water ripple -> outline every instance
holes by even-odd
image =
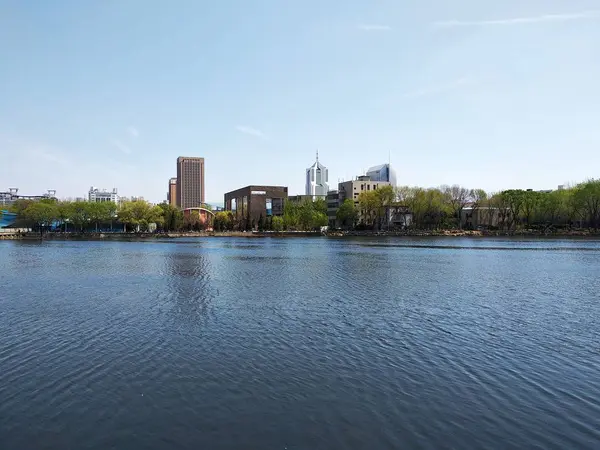
[[[0,242],[0,292],[9,294],[0,297],[0,439],[2,450],[29,448],[147,448],[383,448],[596,449],[600,438],[600,279],[597,275],[597,241],[474,240],[446,239],[335,240],[298,238],[258,240],[214,239],[136,243],[50,242],[41,244]]]

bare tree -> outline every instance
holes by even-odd
[[[470,202],[472,198],[472,191],[458,185],[451,186],[442,186],[440,189],[447,198],[458,224],[459,228],[462,228],[462,223],[461,216],[464,209]]]
[[[483,223],[482,216],[484,215],[479,213],[480,208],[488,204],[488,195],[486,191],[482,189],[472,189],[470,193],[472,213],[472,217],[478,216],[477,222],[481,225]],[[489,213],[489,207],[488,210]]]

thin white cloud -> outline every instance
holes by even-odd
[[[474,83],[474,79],[467,77],[463,77],[456,80],[442,84],[429,86],[405,93],[404,97],[409,98],[413,98],[422,97],[440,94],[455,90],[463,86]]]
[[[43,143],[35,142],[12,137],[0,136],[0,141],[5,142],[8,146],[8,153],[14,153],[21,156],[25,156],[28,162],[32,162],[34,163],[41,160],[63,166],[66,166],[72,164],[72,160],[64,155],[61,150]]]
[[[139,130],[132,126],[129,126],[128,129],[128,131],[131,137],[136,138],[140,135]]]
[[[380,31],[378,32],[387,31],[391,31],[392,27],[387,25],[377,24],[362,24],[357,27],[361,30],[369,32],[372,31]]]
[[[42,147],[38,147],[30,150],[29,155],[35,159],[42,159],[48,162],[55,163],[59,165],[65,166],[71,164],[71,161],[63,156],[52,151],[50,151]]]
[[[120,141],[115,139],[116,140],[111,141],[112,145],[113,145],[124,153],[127,154],[133,153],[132,152],[131,148],[126,145]]]
[[[237,127],[236,125],[236,130],[241,133],[247,134],[253,136],[263,139],[266,139],[266,136],[262,131],[247,125],[238,125]]]
[[[437,28],[471,27],[482,26],[505,26],[542,23],[551,22],[563,22],[579,20],[592,19],[600,18],[600,10],[586,11],[573,13],[555,14],[548,14],[537,16],[509,18],[510,19],[501,19],[474,21],[466,21],[454,20],[433,22],[433,26]]]

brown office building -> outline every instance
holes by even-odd
[[[258,223],[261,217],[265,219],[272,216],[279,216],[283,215],[283,211],[284,203],[288,197],[288,188],[279,186],[249,186],[225,194],[224,199],[225,210],[233,212],[236,217],[247,219],[251,222]]]
[[[168,193],[167,197],[168,203],[172,206],[176,206],[177,204],[177,178],[172,178],[169,180]]]
[[[179,157],[177,161],[176,202],[177,206],[183,209],[189,208],[200,207],[205,201],[205,193],[204,158],[196,157]]]

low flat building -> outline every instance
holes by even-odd
[[[102,190],[92,186],[88,193],[88,202],[112,202],[116,204],[119,202],[118,190],[114,187],[112,191]]]
[[[224,194],[224,210],[231,211],[238,220],[245,220],[247,223],[246,229],[253,224],[258,224],[259,220],[274,216],[282,216],[283,212],[284,204],[288,197],[288,188],[281,186],[256,186],[252,185]]]
[[[0,192],[0,206],[6,207],[11,205],[18,200],[26,200],[37,201],[45,199],[56,199],[56,190],[48,190],[47,193],[40,195],[22,195],[18,194],[19,188],[9,188],[8,192]]]
[[[405,205],[395,203],[387,208],[388,219],[388,223],[390,227],[396,228],[400,228],[404,229],[412,226],[413,216],[408,207]]]
[[[461,227],[468,229],[477,229],[478,227],[491,228],[495,228],[500,226],[502,222],[508,219],[510,215],[509,209],[502,209],[494,207],[479,207],[475,209],[472,207],[466,207],[461,212]]]

